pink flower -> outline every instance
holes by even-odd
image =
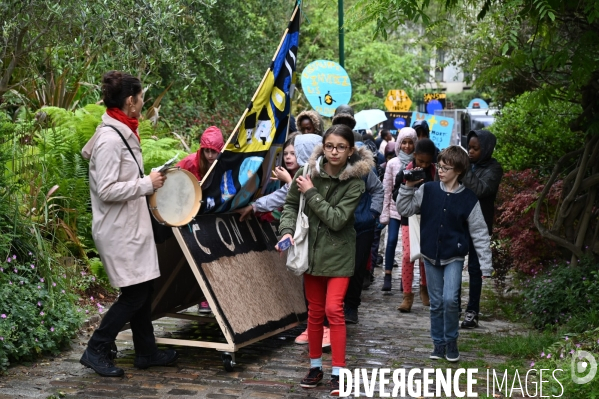
[[[90,298],[91,301],[94,301],[94,299],[92,295]]]
[[[4,270],[1,266],[0,268],[0,272],[3,272]]]
[[[543,351],[540,356],[543,357],[545,357],[545,353]]]
[[[38,285],[37,288],[40,289],[41,289],[41,286]]]
[[[61,293],[64,294],[65,292],[64,288],[62,291],[61,289]]]
[[[0,341],[3,341],[4,339],[5,338],[0,336]]]
[[[7,262],[10,263],[11,261],[10,257],[9,259],[8,257]]]
[[[51,327],[50,330],[52,332],[54,332],[54,327]]]
[[[6,314],[1,314],[0,317],[4,319],[7,318]]]
[[[44,324],[44,321],[42,319],[41,324]]]
[[[14,260],[17,258],[16,255],[13,255],[12,258]]]
[[[87,310],[84,312],[87,314],[90,312]]]
[[[44,282],[44,278],[40,278],[40,282],[44,283],[42,282]]]
[[[564,356],[563,351],[560,355],[560,358],[563,358]]]
[[[35,269],[35,266],[32,264],[30,265],[32,269]]]
[[[12,285],[12,281],[9,281],[9,285]]]
[[[568,353],[573,354],[574,354],[574,352],[576,351],[572,350]]]
[[[40,306],[42,305],[41,301],[38,301],[37,305]]]
[[[547,357],[548,359],[551,358],[551,354],[548,354]]]
[[[568,336],[565,336],[565,340],[568,341],[569,337],[568,339]]]
[[[44,316],[45,314],[42,310],[40,313],[41,316]]]
[[[56,283],[54,281],[52,284],[53,287],[56,287]]]
[[[535,362],[531,362],[530,367],[532,368],[535,364]]]
[[[14,272],[14,273],[18,273],[18,271],[15,267]]]

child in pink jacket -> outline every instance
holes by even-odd
[[[397,210],[395,202],[392,197],[392,194],[396,175],[406,167],[413,159],[413,154],[417,138],[416,132],[413,128],[405,127],[400,130],[397,137],[396,146],[397,157],[390,160],[387,164],[383,181],[384,191],[384,196],[383,209],[380,218],[380,223],[388,225],[387,240],[387,244],[385,252],[385,273],[382,291],[390,291],[392,286],[391,277],[393,267],[396,245],[397,247],[400,225],[400,216]]]

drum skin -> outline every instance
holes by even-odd
[[[165,171],[166,177],[165,184],[149,197],[150,211],[158,222],[173,227],[183,226],[191,221],[197,214],[201,206],[202,194],[199,183],[194,175],[190,172],[184,169],[176,168],[172,168]]]

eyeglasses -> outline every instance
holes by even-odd
[[[326,143],[324,146],[324,148],[327,152],[331,152],[335,149],[336,149],[338,153],[343,153],[350,147],[348,146],[343,144],[339,144],[336,146],[330,143]]]
[[[440,171],[444,172],[444,173],[454,169],[453,167],[450,167],[439,164],[438,168],[439,168]]]

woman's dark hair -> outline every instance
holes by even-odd
[[[142,90],[142,86],[139,79],[129,74],[117,71],[110,71],[103,75],[102,84],[103,101],[107,108],[123,108],[127,97],[132,96],[135,98]]]
[[[419,140],[417,140],[414,152],[414,154],[427,154],[431,156],[431,160],[435,157],[436,149],[435,145],[433,141],[427,138],[423,138]]]
[[[355,141],[354,137],[353,130],[347,126],[342,124],[333,125],[327,130],[323,136],[322,142],[324,146],[327,137],[333,134],[339,136],[346,140],[349,144],[352,149],[355,145]]]
[[[380,137],[384,139],[387,135],[391,135],[392,137],[390,130],[388,129],[382,129],[380,135]]]

